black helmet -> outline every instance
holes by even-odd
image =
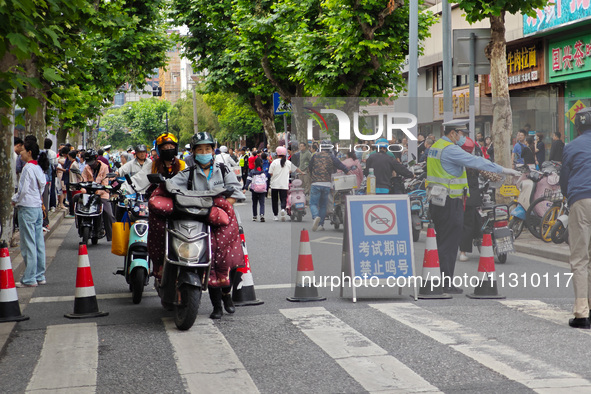
[[[144,144],[138,144],[135,149],[136,155],[139,152],[146,152],[148,151],[146,145]]]
[[[86,164],[90,164],[94,163],[97,159],[98,155],[96,151],[93,149],[88,149],[84,154],[84,159],[86,163]]]
[[[191,149],[194,149],[197,145],[208,144],[212,146],[212,147],[216,145],[210,133],[206,132],[199,132],[192,136],[190,143],[191,143]]]
[[[581,132],[586,130],[591,129],[591,107],[587,107],[578,111],[575,116],[575,125],[577,130]]]

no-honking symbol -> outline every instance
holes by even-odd
[[[364,235],[398,235],[398,229],[396,217],[396,204],[363,204],[364,224]]]

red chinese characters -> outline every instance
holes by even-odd
[[[561,48],[553,48],[552,51],[552,67],[553,71],[558,71],[562,69],[561,54]]]
[[[575,54],[573,56],[575,60],[575,66],[578,67],[582,67],[584,66],[584,62],[585,52],[583,51],[584,45],[582,41],[578,40],[574,45],[575,50]]]
[[[568,45],[563,48],[563,55],[562,59],[563,67],[566,71],[566,69],[571,69],[573,68],[572,63],[573,58],[572,51],[572,45]]]

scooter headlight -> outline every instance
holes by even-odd
[[[201,253],[202,246],[202,242],[194,243],[187,243],[175,238],[173,240],[173,244],[176,250],[179,257],[185,260],[195,260],[199,258]]]

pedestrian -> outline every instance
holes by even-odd
[[[550,161],[562,162],[563,151],[565,145],[561,138],[561,133],[557,130],[553,135],[553,141],[550,149],[549,160]]]
[[[223,145],[219,148],[220,152],[220,153],[215,155],[215,161],[218,163],[222,163],[226,165],[229,169],[231,169],[239,165],[233,160],[228,152],[228,150],[227,146]]]
[[[392,177],[399,176],[409,178],[413,178],[414,174],[405,166],[396,159],[388,154],[388,142],[385,138],[381,138],[376,141],[374,145],[378,148],[377,152],[369,156],[366,162],[364,173],[367,176],[371,167],[373,170],[376,181],[376,194],[399,194],[404,193],[403,187],[397,182],[393,185]]]
[[[57,153],[51,149],[53,142],[50,138],[45,138],[44,143],[44,148],[47,153],[48,158],[50,162],[51,180],[50,188],[49,193],[49,205],[45,207],[52,212],[54,211],[57,204],[57,199],[55,186],[57,161]]]
[[[70,166],[69,177],[69,183],[70,185],[79,183],[83,181],[82,174],[79,163],[77,158],[78,154],[78,150],[73,150],[68,153],[71,162]],[[75,205],[73,202],[73,197],[81,192],[78,190],[74,191],[71,191],[72,195],[72,202],[69,207],[69,211],[65,218],[75,218]]]
[[[430,149],[427,161],[427,177],[426,184],[430,213],[435,227],[442,277],[443,290],[448,293],[455,294],[462,294],[462,290],[452,285],[455,266],[463,226],[464,202],[469,194],[469,187],[465,167],[518,176],[522,174],[512,169],[504,168],[481,157],[471,155],[460,148],[466,142],[466,136],[460,134],[462,130],[466,130],[466,120],[444,122],[444,136],[437,140]]]
[[[435,142],[430,138],[426,138],[424,142],[424,146],[425,148],[423,152],[419,157],[419,163],[426,162],[428,155],[429,150],[433,144]]]
[[[567,197],[569,209],[568,237],[570,252],[570,261],[575,296],[573,312],[575,317],[569,320],[570,327],[589,329],[591,325],[589,308],[591,303],[591,175],[591,163],[589,156],[588,148],[591,144],[591,108],[583,108],[575,114],[575,127],[578,133],[578,137],[564,148],[560,178],[560,184],[563,195]]]
[[[417,157],[420,158],[424,152],[426,148],[425,143],[426,140],[424,134],[420,133],[419,133],[417,137]]]
[[[145,193],[145,192],[149,186],[147,179],[147,174],[151,173],[152,165],[152,160],[147,157],[147,148],[145,144],[137,144],[135,151],[136,153],[135,158],[128,162],[117,170],[118,176],[123,177],[126,175],[130,176],[138,193]],[[134,176],[141,172],[141,175],[136,177]]]
[[[13,157],[13,162],[16,168],[17,163],[21,161],[20,154],[24,148],[24,141],[19,137],[14,137],[13,142],[14,142]],[[18,229],[18,217],[17,210],[16,206],[13,210],[13,237],[11,240],[11,246],[16,246],[17,240],[16,242],[15,233]],[[15,171],[13,178],[13,189],[16,194],[18,189],[18,185],[20,178],[20,173]]]
[[[350,170],[350,174],[355,174],[356,178],[357,187],[359,187],[363,181],[364,176],[363,173],[363,169],[361,168],[361,164],[357,158],[355,151],[347,151],[346,159],[342,161],[343,165],[344,165]]]
[[[65,176],[67,155],[69,150],[66,146],[62,146],[59,151],[58,164],[56,170],[56,191],[58,200],[57,209],[66,209],[64,202],[67,194],[66,193],[64,179]]]
[[[522,152],[526,145],[526,140],[525,142],[526,135],[524,130],[520,129],[517,134],[516,138],[516,142],[513,148],[512,153],[512,161],[514,168],[519,164],[525,164],[522,156]]]
[[[310,181],[309,168],[309,164],[312,157],[312,153],[311,153],[307,142],[303,142],[298,146],[300,147],[299,156],[299,162],[300,164],[298,168],[305,173],[300,176],[300,178],[302,181],[302,186],[304,190],[305,195],[309,198],[311,186]]]
[[[482,201],[479,184],[479,170],[472,168],[467,168],[466,170],[469,193],[465,201],[463,225],[461,238],[459,247],[460,253],[459,260],[463,262],[469,259],[466,253],[472,253],[473,240],[481,238],[481,217],[478,208],[482,205]],[[467,135],[465,143],[460,147],[469,154],[473,154],[475,144]]]
[[[486,158],[492,162],[494,162],[494,147],[493,142],[491,137],[487,137],[485,138],[486,154],[489,156],[484,158]]]
[[[246,147],[242,147],[240,151],[239,161],[239,165],[241,168],[241,175],[243,186],[243,190],[246,190],[245,186],[246,184],[247,179],[249,170],[248,165],[248,155],[246,152]]]
[[[267,152],[263,152],[260,157],[262,161],[262,169],[267,178],[267,196],[270,190],[270,176],[269,171],[271,163],[270,156]],[[255,162],[255,168],[256,166],[256,160]]]
[[[521,156],[524,164],[529,166],[532,169],[536,169],[535,145],[535,140],[533,136],[526,136],[526,146],[522,148]]]
[[[325,141],[311,159],[308,166],[310,173],[311,188],[310,197],[310,209],[313,221],[312,231],[325,231],[323,227],[327,212],[329,197],[331,190],[331,175],[340,169],[346,174],[350,171],[346,166],[333,155],[323,148],[323,146],[330,145],[330,141]]]
[[[268,175],[265,173],[263,165],[263,159],[260,157],[255,160],[255,168],[249,171],[249,174],[247,179],[246,188],[251,190],[252,196],[252,201],[253,221],[257,221],[257,206],[260,206],[260,222],[265,222],[264,213],[265,215],[265,200],[268,188]],[[261,155],[266,157],[266,152]]]
[[[36,287],[40,284],[46,284],[45,271],[46,266],[44,237],[42,227],[43,220],[42,197],[47,181],[44,172],[49,169],[49,161],[45,152],[40,154],[39,145],[31,139],[24,142],[24,147],[20,154],[22,160],[26,163],[23,168],[19,182],[18,191],[12,196],[12,205],[18,208],[20,235],[20,244],[21,254],[25,263],[25,270],[21,279],[15,287]]]
[[[545,160],[545,145],[543,141],[544,137],[543,133],[539,132],[538,132],[535,137],[535,153],[536,163],[537,169],[541,169],[543,164]]]
[[[300,170],[287,159],[287,151],[285,147],[278,147],[276,150],[277,158],[270,164],[269,173],[271,179],[270,183],[271,189],[272,208],[274,215],[274,221],[279,221],[279,213],[281,214],[281,221],[286,221],[286,215],[287,193],[289,186],[289,179],[290,173],[297,171],[302,174],[302,171]],[[281,212],[279,212],[279,200],[281,204]]]

